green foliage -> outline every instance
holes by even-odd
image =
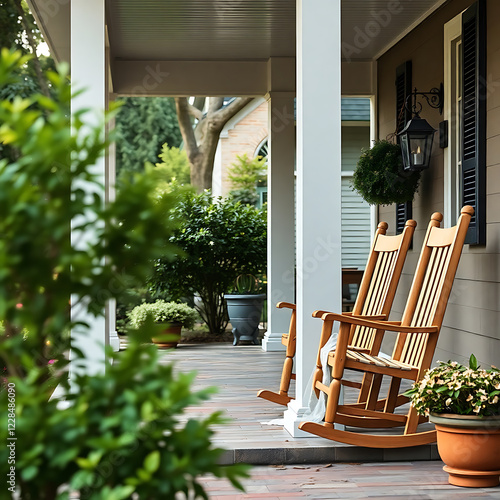
[[[265,272],[267,253],[267,229],[266,214],[252,207],[235,203],[229,199],[212,199],[208,192],[198,195],[188,195],[179,203],[174,212],[179,225],[170,241],[184,252],[183,256],[172,259],[166,257],[157,260],[151,286],[155,292],[166,292],[176,299],[199,294],[203,302],[203,308],[196,307],[212,333],[218,334],[224,331],[227,321],[223,295],[231,289],[237,276],[246,273],[256,274]]]
[[[399,145],[393,144],[386,140],[375,141],[373,148],[363,151],[353,175],[352,187],[370,204],[378,204],[387,205],[395,203],[403,203],[412,200],[418,188],[420,177],[420,172],[407,172],[403,170],[401,151]]]
[[[176,492],[193,492],[193,496],[207,498],[196,477],[208,472],[229,478],[236,487],[244,469],[219,467],[216,462],[221,452],[211,446],[211,425],[221,423],[218,415],[186,422],[182,417],[185,407],[206,398],[208,392],[191,393],[190,385],[193,375],[172,375],[172,367],[159,364],[156,347],[141,344],[150,337],[154,325],[146,325],[123,353],[107,352],[106,373],[89,376],[74,370],[70,392],[66,367],[69,346],[76,357],[71,366],[78,367],[82,360],[77,349],[69,345],[68,330],[76,324],[71,320],[70,307],[87,314],[102,315],[107,299],[120,298],[129,287],[143,283],[151,271],[151,261],[161,256],[174,256],[170,238],[174,227],[170,215],[172,197],[153,195],[158,180],[154,168],[123,178],[115,201],[104,204],[104,190],[95,166],[107,145],[102,136],[103,127],[84,125],[85,111],[69,111],[71,87],[64,73],[49,75],[56,100],[37,95],[0,102],[0,140],[16,150],[15,160],[0,159],[0,323],[0,366],[5,366],[6,388],[0,392],[0,418],[7,424],[11,391],[15,387],[16,478],[22,500],[69,499],[69,488],[80,493],[80,498],[94,500],[175,498]],[[15,84],[19,68],[27,62],[21,54],[3,50],[0,59],[0,85]],[[9,448],[0,448],[0,472],[6,477],[11,465],[8,461]],[[63,407],[50,396],[55,385],[67,390]],[[0,429],[0,440],[6,444],[8,428],[5,424]],[[87,325],[79,323],[80,332]]]
[[[476,415],[481,416],[500,415],[500,370],[493,367],[489,370],[481,369],[478,365],[475,356],[471,355],[468,368],[454,361],[439,362],[439,366],[427,371],[423,379],[415,383],[411,389],[404,394],[410,398],[417,412],[422,415],[432,413],[444,413],[464,415]]]
[[[222,452],[211,444],[213,433],[212,427],[223,423],[220,414],[215,413],[202,419],[187,419],[184,415],[186,407],[201,404],[214,390],[191,391],[194,374],[174,373],[172,365],[160,363],[156,346],[141,343],[139,338],[131,337],[128,349],[120,353],[109,352],[105,375],[76,375],[74,390],[67,394],[65,407],[59,407],[56,399],[48,399],[47,394],[50,388],[39,369],[32,369],[29,380],[12,377],[9,381],[15,388],[17,440],[15,446],[17,483],[20,487],[22,500],[68,499],[68,491],[56,493],[57,489],[64,485],[79,493],[82,500],[138,499],[143,500],[156,500],[160,498],[175,498],[176,492],[183,492],[190,498],[208,498],[197,478],[200,474],[211,473],[218,477],[227,477],[235,487],[241,488],[238,479],[247,475],[245,466],[219,466],[217,462]],[[0,438],[4,444],[0,449],[0,472],[5,479],[9,470],[7,440],[8,394],[5,389],[0,395],[0,417],[5,424],[1,426]]]
[[[161,162],[156,164],[156,168],[161,171],[161,175],[165,180],[165,182],[170,183],[175,179],[181,185],[190,183],[190,165],[185,151],[175,147],[169,147],[167,143],[162,146],[162,151],[159,156]]]
[[[146,162],[155,163],[162,150],[164,144],[173,147],[179,147],[181,143],[181,137],[173,98],[153,97],[125,97],[117,101],[122,104],[116,119],[116,152],[117,172],[142,172]]]
[[[0,47],[17,49],[24,55],[30,54],[32,50],[27,41],[26,32],[15,4],[19,0],[0,0]],[[34,66],[35,62],[32,58],[27,60],[22,64],[15,68],[15,72],[18,78],[0,88],[0,100],[12,100],[17,96],[26,98],[40,91],[41,87]],[[21,2],[26,21],[28,25],[36,47],[44,40],[25,1]],[[54,59],[41,54],[38,58],[42,70],[55,70]],[[0,158],[15,159],[15,152],[6,145],[0,143]]]
[[[144,303],[137,306],[128,314],[130,325],[134,328],[138,329],[145,325],[149,319],[157,323],[181,323],[184,327],[189,329],[193,327],[198,316],[196,310],[183,303],[167,302],[163,300],[158,300],[152,303]]]
[[[233,196],[234,201],[256,206],[259,198],[256,188],[258,186],[263,186],[267,185],[267,159],[260,156],[250,159],[246,153],[236,157],[236,161],[228,171],[228,178],[231,182],[233,190],[229,193]]]
[[[85,306],[92,314],[101,315],[107,299],[119,296],[129,286],[140,284],[150,272],[149,261],[169,250],[168,238],[171,232],[168,215],[173,200],[165,196],[157,199],[152,196],[157,180],[154,170],[141,175],[136,174],[122,183],[115,201],[105,206],[103,188],[91,168],[104,151],[106,144],[102,137],[102,127],[91,128],[83,125],[84,112],[77,112],[69,119],[70,85],[64,74],[49,73],[57,102],[38,95],[23,99],[19,97],[12,102],[3,101],[0,106],[0,140],[17,150],[15,161],[0,160],[0,264],[0,320],[4,320],[7,345],[20,355],[28,349],[37,352],[36,363],[43,364],[55,355],[47,349],[48,343],[59,348],[59,356],[67,347],[67,332],[70,326],[69,299],[72,293],[72,306],[76,311],[85,301]],[[0,83],[12,81],[12,74],[25,60],[17,53],[9,53],[4,49],[0,63]],[[12,374],[18,374],[20,364],[15,357],[5,355],[2,348],[0,354]],[[19,333],[24,327],[31,333],[22,345]]]

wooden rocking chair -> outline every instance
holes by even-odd
[[[336,349],[329,354],[328,365],[332,367],[332,381],[328,387],[316,379],[313,387],[328,395],[324,423],[303,422],[299,425],[300,429],[325,438],[348,444],[376,448],[395,448],[427,444],[436,441],[436,431],[417,432],[418,424],[427,420],[426,417],[419,417],[411,405],[407,415],[394,413],[395,407],[402,403],[398,394],[402,379],[419,381],[431,364],[448,300],[461,254],[467,230],[474,211],[472,207],[467,206],[462,209],[457,226],[447,229],[441,229],[442,214],[434,213],[428,228],[405,310],[401,322],[367,320],[359,317],[325,313],[321,315],[323,322],[322,337],[328,337],[335,321],[339,321],[340,327]],[[392,357],[388,359],[354,350],[348,347],[353,326],[365,326],[376,331],[375,336],[380,337],[384,331],[398,332]],[[369,396],[364,403],[340,405],[339,398],[344,372],[346,368],[372,376]],[[380,435],[347,431],[333,428],[335,423],[359,428],[378,429],[404,426],[404,435]],[[387,399],[377,400],[383,375],[392,378]]]
[[[379,223],[359,289],[358,295],[352,311],[346,315],[361,316],[373,319],[387,319],[390,311],[409,246],[417,223],[412,220],[408,220],[402,233],[396,236],[386,236],[388,225],[384,222]],[[285,405],[292,399],[288,394],[290,382],[296,375],[292,373],[293,367],[293,362],[296,351],[296,307],[293,303],[279,302],[277,308],[288,308],[292,310],[289,332],[282,335],[282,342],[286,347],[286,356],[282,372],[279,393],[268,390],[260,390],[257,396],[278,404]],[[360,326],[355,328],[353,340],[353,347],[361,349],[372,354],[378,354],[381,341],[378,337],[375,343],[375,331],[370,328]],[[363,385],[349,382],[349,386],[360,388],[360,401],[364,401],[368,394],[369,382],[367,377]],[[328,339],[325,338],[320,349]]]

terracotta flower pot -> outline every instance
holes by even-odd
[[[449,474],[449,484],[466,487],[492,487],[500,485],[500,417],[488,417],[466,416],[450,414],[430,415],[430,421],[435,424],[437,432],[437,443],[439,454],[445,465],[443,470]]]
[[[165,327],[159,337],[153,337],[152,340],[154,344],[163,349],[172,348],[178,347],[177,346],[181,336],[182,325],[179,323],[169,323],[164,325]]]

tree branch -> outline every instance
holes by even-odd
[[[190,115],[191,116],[198,120],[201,120],[203,116],[203,112],[195,106],[188,103],[188,111]]]
[[[211,119],[214,124],[216,123],[221,128],[235,115],[248,104],[254,99],[250,97],[246,98],[238,97],[227,106],[215,112]]]
[[[175,99],[177,115],[180,129],[184,142],[184,146],[188,156],[191,159],[199,153],[196,139],[190,118],[189,107],[190,106],[186,97],[176,97]]]

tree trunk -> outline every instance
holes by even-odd
[[[253,99],[251,98],[237,98],[224,107],[222,98],[209,98],[208,113],[202,116],[199,109],[189,103],[186,97],[175,98],[179,126],[184,142],[184,146],[190,163],[191,183],[200,192],[206,189],[212,189],[212,180],[214,160],[221,131],[227,122]],[[191,116],[195,116],[199,120],[197,128],[198,141],[191,123]]]

